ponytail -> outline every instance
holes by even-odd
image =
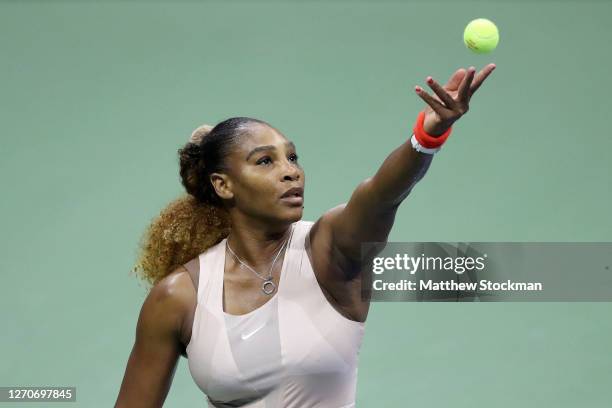
[[[154,219],[145,232],[141,240],[139,258],[133,270],[138,276],[153,286],[162,279],[181,265],[186,263],[219,242],[229,234],[229,216],[225,210],[206,203],[199,203],[193,196],[183,195],[172,202]]]
[[[216,244],[229,235],[230,229],[230,221],[229,214],[214,189],[209,178],[211,173],[227,171],[225,163],[229,154],[238,144],[241,136],[248,133],[248,125],[253,122],[267,124],[261,120],[245,117],[236,117],[225,120],[213,127],[209,125],[203,125],[194,130],[188,142],[178,151],[179,157],[181,182],[187,193],[171,202],[149,225],[140,241],[138,259],[132,271],[153,286],[170,273]]]

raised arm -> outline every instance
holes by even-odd
[[[162,407],[172,382],[176,367],[182,348],[180,340],[181,330],[185,315],[187,304],[194,290],[187,272],[183,269],[173,272],[153,287],[145,300],[141,309],[137,325],[135,340],[127,365],[117,400],[114,408],[157,407]]]
[[[328,231],[333,246],[348,259],[358,263],[360,256],[360,247],[362,242],[386,242],[394,221],[397,208],[408,195],[414,186],[425,174],[432,160],[432,155],[416,151],[408,139],[387,157],[375,175],[360,183],[346,204],[333,208],[322,216],[320,220],[321,228]],[[419,87],[415,87],[417,94],[427,103],[423,128],[428,135],[440,136],[456,121],[468,111],[470,98],[496,66],[490,63],[475,76],[475,69],[458,69],[443,87],[429,76],[427,82],[438,97],[432,96]]]

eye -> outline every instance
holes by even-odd
[[[271,162],[271,160],[269,156],[265,156],[257,161],[256,163],[257,165],[266,163]],[[299,157],[298,156],[297,154],[292,154],[288,157],[294,162],[297,162]]]

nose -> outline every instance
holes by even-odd
[[[300,170],[296,164],[291,162],[289,160],[285,161],[286,165],[284,166],[282,171],[283,179],[284,180],[299,180],[300,174]]]

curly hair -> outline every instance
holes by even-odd
[[[261,120],[245,117],[234,117],[219,123],[215,126],[203,125],[194,130],[188,142],[178,150],[181,182],[187,193],[172,201],[150,224],[140,240],[138,260],[132,271],[152,286],[158,282],[174,270],[205,251],[227,237],[231,228],[229,214],[222,200],[217,195],[210,181],[210,175],[215,172],[224,172],[228,171],[227,158],[240,141],[241,137],[248,134],[248,124],[255,123],[269,125]]]

